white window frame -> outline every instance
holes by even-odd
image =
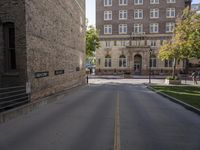
[[[128,16],[128,11],[126,10],[119,10],[119,20],[127,20]]]
[[[123,47],[127,45],[127,41],[123,40],[121,42],[121,46]]]
[[[164,67],[169,68],[170,67],[171,68],[173,64],[173,61],[171,60],[164,60]]]
[[[132,32],[137,33],[143,33],[143,24],[141,24],[137,23],[139,24],[134,24],[134,31]],[[136,31],[138,32],[135,32]]]
[[[112,20],[112,11],[104,11],[104,20]]]
[[[134,0],[134,5],[143,5],[143,0]]]
[[[143,19],[143,10],[141,9],[138,9],[134,10],[134,19]]]
[[[150,40],[149,43],[150,41],[149,46],[152,47],[156,47],[157,45],[155,44],[157,44],[156,40]]]
[[[112,58],[109,56],[108,58],[107,56],[103,59],[105,60],[104,63],[105,61],[104,66],[105,67],[107,68],[112,67]]]
[[[150,4],[159,4],[159,0],[150,0]]]
[[[119,24],[119,34],[127,34],[127,28],[128,30],[127,25],[127,24]]]
[[[104,34],[112,34],[112,25],[104,25]]]
[[[104,0],[104,6],[112,6],[112,0]]]
[[[119,58],[119,66],[120,68],[124,68],[127,67],[127,57],[125,55],[125,58],[120,58],[121,56]],[[123,56],[124,56],[124,55],[123,54]]]
[[[149,25],[149,29],[150,33],[159,33],[159,24],[157,23],[152,23]]]
[[[172,33],[173,32],[175,27],[175,23],[173,22],[167,22],[166,24],[166,28],[165,29],[166,33]]]
[[[167,8],[166,11],[166,17],[169,18],[175,18],[176,16],[176,9],[174,8]],[[173,14],[174,14],[174,15],[173,16]]]
[[[150,62],[150,67],[155,68],[156,68],[157,64],[157,60],[155,56],[153,57],[151,57]]]
[[[159,18],[159,9],[157,8],[153,8],[155,9],[150,9],[150,17],[151,19],[155,19]]]
[[[111,41],[105,41],[105,46],[106,48],[110,48],[111,46]]]
[[[176,3],[176,0],[167,0],[167,3]]]
[[[128,0],[119,0],[119,6],[129,5],[128,4]]]

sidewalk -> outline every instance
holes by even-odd
[[[100,84],[111,83],[109,82],[116,83],[120,83],[137,84],[149,84],[149,76],[139,76],[133,75],[132,77],[128,78],[124,78],[124,76],[122,75],[89,75],[89,83]],[[152,76],[151,79],[151,84],[162,85],[166,85],[165,82],[165,76]],[[185,80],[182,80],[182,84],[177,86],[193,86],[193,81],[187,79],[188,80],[183,79]],[[195,86],[200,86],[200,81],[198,81],[198,85],[194,85]]]

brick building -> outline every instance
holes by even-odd
[[[74,86],[78,86],[84,82],[84,69],[85,47],[85,0],[7,0],[1,0],[0,3],[0,87],[4,87],[20,85],[26,86],[31,92],[31,96],[32,100],[52,94]]]
[[[184,8],[191,5],[191,0],[96,0],[96,26],[100,33],[100,39],[101,47],[96,52],[96,57],[97,61],[96,68],[96,74],[114,74],[126,72],[133,74],[143,75],[148,74],[149,67],[151,66],[153,74],[170,74],[172,65],[172,60],[168,60],[162,61],[158,59],[159,48],[161,45],[172,37],[175,24],[176,17],[181,14]],[[184,63],[179,61],[177,67],[179,71],[184,68]]]

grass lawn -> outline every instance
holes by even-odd
[[[200,87],[190,86],[152,86],[152,88],[156,89],[156,90],[164,93],[173,97],[177,98],[177,99],[189,104],[195,107],[200,109]]]

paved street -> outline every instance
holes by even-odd
[[[90,80],[90,85],[89,85],[71,93],[66,96],[60,95],[57,101],[44,106],[30,113],[0,125],[0,150],[200,150],[200,116],[160,96],[149,90],[143,85],[141,80],[119,80],[93,79],[95,80]]]

